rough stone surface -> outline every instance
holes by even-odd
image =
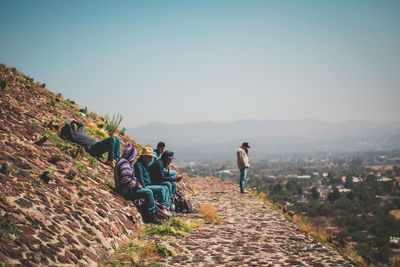
[[[63,99],[61,95],[56,95],[17,71],[0,64],[0,74],[7,82],[7,88],[0,95],[0,167],[4,169],[0,175],[0,217],[9,219],[18,231],[13,231],[11,227],[0,229],[0,261],[22,266],[59,266],[64,264],[86,266],[96,265],[100,260],[106,260],[117,244],[121,243],[141,225],[141,217],[133,204],[113,193],[105,186],[106,179],[113,181],[113,169],[84,153],[75,159],[69,155],[77,146],[59,138],[57,125],[63,125],[67,119],[76,118],[82,121],[87,127],[97,124],[100,117],[94,114],[81,116],[77,105]],[[44,131],[51,133],[61,145],[57,146],[50,138],[44,137]],[[101,231],[99,225],[114,225],[112,232],[108,229]],[[123,137],[122,147],[128,142],[135,142],[128,137]],[[44,176],[46,172],[51,175],[51,180]],[[3,168],[4,164],[8,164],[9,168]],[[68,150],[59,149],[63,147]]]
[[[193,178],[191,183],[196,189],[196,193],[191,196],[192,203],[196,206],[202,203],[212,203],[217,209],[218,215],[223,217],[221,224],[207,224],[184,237],[176,237],[168,239],[167,243],[178,252],[177,256],[159,260],[161,264],[168,266],[291,266],[295,265],[304,266],[355,266],[350,260],[342,256],[332,248],[320,243],[311,236],[298,230],[297,226],[285,219],[284,215],[276,211],[259,199],[250,194],[240,194],[238,185],[228,182],[209,179]],[[192,218],[200,217],[195,213],[180,216]]]

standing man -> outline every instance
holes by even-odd
[[[249,142],[244,142],[241,147],[237,150],[237,161],[238,167],[240,171],[240,184],[239,182],[240,188],[240,192],[242,193],[246,193],[245,188],[245,183],[247,176],[247,170],[250,166],[248,156],[248,150],[250,147],[248,143]]]

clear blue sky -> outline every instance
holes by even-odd
[[[0,61],[15,67],[39,81],[47,83],[47,87],[102,115],[120,113],[124,115],[123,126],[132,127],[156,121],[175,123],[206,121],[227,122],[242,119],[318,119],[330,121],[365,120],[389,122],[399,120],[400,108],[400,1],[300,1],[234,1],[166,1],[10,1],[0,0]]]

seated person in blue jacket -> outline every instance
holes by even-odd
[[[183,178],[182,174],[176,175],[173,178],[170,173],[169,166],[172,160],[175,159],[173,152],[167,150],[162,154],[161,158],[157,160],[151,165],[149,170],[152,184],[164,185],[168,186],[171,198],[175,195],[177,186],[176,182],[179,182]]]
[[[164,153],[166,144],[164,142],[160,141],[157,145],[157,147],[152,154],[156,156],[156,159],[152,159],[151,163],[149,164],[151,165],[155,162],[153,161],[160,159],[162,154]],[[170,169],[170,176],[174,178],[175,177],[176,177],[178,173],[177,172],[176,170]]]
[[[154,148],[153,155],[155,156],[156,160],[159,159],[160,159],[161,155],[164,153],[165,149],[165,143],[161,141],[157,144],[157,148],[155,150]]]
[[[64,127],[61,131],[61,135],[66,137],[66,138],[79,144],[83,146],[85,150],[95,157],[98,157],[107,152],[108,152],[108,158],[106,164],[113,167],[115,166],[115,161],[119,159],[120,155],[120,140],[115,137],[110,137],[99,141],[85,134],[83,130],[84,125],[80,122],[75,120],[67,120],[66,125],[70,127]]]
[[[150,176],[149,171],[149,164],[155,156],[153,154],[153,149],[150,147],[143,147],[142,151],[139,158],[134,165],[135,174],[142,187],[148,189],[152,190],[155,196],[159,203],[164,204],[170,210],[170,199],[169,188],[164,185],[152,185]]]
[[[134,160],[138,154],[136,149],[129,143],[124,150],[122,156],[117,163],[114,172],[115,187],[114,191],[121,195],[128,200],[135,200],[141,198],[145,200],[145,211],[143,215],[143,218],[145,222],[161,223],[161,221],[156,215],[156,209],[154,199],[153,191],[147,188],[142,187],[139,181],[136,177],[134,168],[132,164]]]

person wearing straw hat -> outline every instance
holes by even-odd
[[[153,149],[150,147],[143,147],[139,158],[134,165],[135,174],[143,188],[149,189],[153,192],[155,197],[160,203],[165,205],[170,210],[170,195],[168,186],[164,185],[156,185],[152,184],[148,168],[151,161],[157,157],[153,153]]]

